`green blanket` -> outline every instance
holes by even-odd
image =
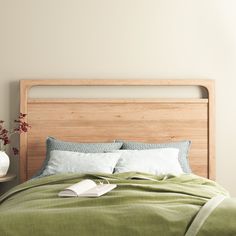
[[[214,182],[194,175],[183,175],[179,177],[170,176],[167,178],[163,178],[151,175],[130,172],[130,173],[107,175],[79,175],[71,174],[50,176],[36,179],[22,184],[14,188],[5,194],[0,198],[0,235],[25,236],[31,235],[36,236],[47,236],[45,235],[56,236],[64,235],[73,236],[77,235],[86,236],[94,235],[103,236],[117,236],[158,235],[163,236],[176,235],[184,235],[201,208],[209,199],[219,194],[228,196],[228,194],[224,189]],[[198,235],[232,235],[227,233],[219,234],[216,232],[226,232],[227,226],[232,232],[236,232],[236,226],[228,227],[236,218],[236,201],[232,199],[227,198],[214,210],[203,225]],[[108,179],[110,183],[116,183],[118,187],[105,195],[98,198],[58,198],[57,193],[70,185],[86,178],[97,180],[102,179]],[[228,222],[224,221],[229,218]],[[224,214],[222,218],[222,211]]]

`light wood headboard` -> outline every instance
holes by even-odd
[[[44,159],[46,151],[45,146],[45,140],[47,136],[52,136],[67,141],[90,142],[104,142],[116,139],[132,140],[152,143],[185,140],[192,140],[192,145],[189,155],[191,167],[194,173],[211,179],[215,179],[214,122],[214,82],[211,80],[105,80],[101,79],[97,80],[78,80],[20,80],[20,111],[28,114],[27,118],[32,127],[29,133],[21,135],[20,140],[20,180],[22,182],[28,179],[39,170]],[[83,99],[79,98],[69,99],[52,99],[28,98],[29,90],[34,86],[197,86],[204,87],[208,93],[208,98],[166,99],[113,99]]]

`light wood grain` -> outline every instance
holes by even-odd
[[[214,86],[212,81],[208,80],[23,80],[21,83],[21,111],[28,114],[28,121],[32,126],[30,132],[24,136],[21,136],[20,167],[21,181],[24,181],[32,176],[40,167],[45,157],[45,140],[47,136],[52,136],[67,141],[90,142],[107,142],[119,139],[157,143],[162,142],[185,140],[192,140],[192,146],[189,156],[192,169],[196,174],[213,179],[215,177],[214,154]],[[161,85],[174,86],[178,85],[191,86],[195,85],[205,87],[209,94],[208,99],[101,99],[28,99],[28,92],[31,86],[56,85],[64,86],[75,85],[85,85],[89,86],[98,85],[121,86],[119,85],[137,86],[141,85],[156,86]]]
[[[212,86],[212,80],[198,79],[166,79],[162,80],[154,79],[112,79],[114,80],[108,79],[36,79],[34,80],[21,80],[21,82],[25,88],[29,89],[30,87],[37,86],[201,86],[207,88],[211,88]]]

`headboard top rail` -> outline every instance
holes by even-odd
[[[212,80],[204,79],[161,79],[163,80],[157,79],[34,79],[36,80],[24,79],[26,80],[21,80],[22,87],[45,86],[100,86],[200,86],[204,87],[208,89],[211,89],[212,85]]]

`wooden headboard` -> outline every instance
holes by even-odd
[[[27,114],[28,122],[32,125],[32,129],[27,133],[20,136],[20,180],[22,182],[28,179],[39,170],[44,159],[46,151],[45,144],[45,140],[47,136],[52,136],[59,139],[67,141],[90,142],[104,142],[119,139],[156,143],[172,141],[187,140],[192,140],[191,149],[189,155],[191,167],[194,173],[211,179],[215,178],[214,123],[214,82],[210,80],[105,80],[101,79],[97,80],[70,80],[20,80],[20,111]],[[65,98],[51,99],[29,98],[29,90],[34,86],[197,86],[204,87],[208,93],[208,98],[166,99],[135,99],[125,98],[97,99]]]

